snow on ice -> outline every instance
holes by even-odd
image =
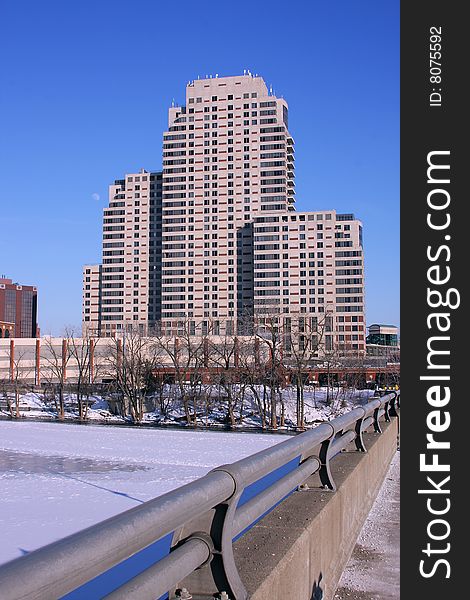
[[[174,406],[173,411],[164,417],[156,410],[144,415],[144,424],[164,423],[181,425],[181,430],[172,429],[114,426],[126,422],[124,418],[111,413],[105,400],[96,396],[88,412],[90,422],[107,422],[107,425],[86,425],[72,424],[77,418],[75,397],[66,398],[66,423],[59,423],[53,407],[44,403],[41,394],[29,393],[20,397],[19,419],[5,420],[9,412],[3,408],[0,432],[0,564],[39,547],[96,523],[200,477],[216,466],[242,458],[286,439],[284,435],[196,430],[181,423],[181,407]],[[307,387],[305,391],[305,420],[311,425],[334,417],[351,409],[355,404],[367,402],[373,390],[350,390],[326,403],[326,390]],[[296,419],[296,391],[293,387],[283,390],[286,415],[286,428],[294,427]],[[260,419],[248,401],[243,414],[243,428],[259,427]],[[224,422],[225,410],[222,404],[203,420],[201,424],[220,425]]]
[[[182,431],[128,427],[65,424],[24,421],[0,421],[0,563],[8,561],[155,497],[204,475],[211,469],[223,463],[235,461],[286,439],[283,435],[199,431]]]

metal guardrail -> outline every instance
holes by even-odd
[[[195,570],[206,564],[211,590],[228,593],[230,600],[246,600],[248,595],[235,565],[232,541],[317,471],[324,488],[336,490],[329,463],[342,449],[354,442],[357,450],[366,452],[362,433],[373,425],[375,432],[381,433],[380,420],[391,421],[390,416],[398,416],[400,392],[393,390],[343,415],[234,463],[218,467],[203,477],[134,508],[0,566],[0,597],[4,600],[54,600],[62,597],[173,532],[173,546],[169,554],[104,597],[113,600],[155,600],[171,590]],[[246,487],[297,458],[299,462],[297,467],[244,504],[237,506]]]

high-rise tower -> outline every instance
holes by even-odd
[[[250,75],[196,80],[188,84],[186,90],[186,106],[169,108],[169,126],[163,141],[162,250],[162,325],[166,333],[175,335],[185,322],[191,331],[198,329],[216,334],[230,334],[242,330],[253,314],[253,216],[266,212],[294,210],[294,162],[293,141],[288,131],[288,107],[284,99],[276,97],[269,92],[262,78]]]
[[[186,86],[185,106],[169,108],[169,127],[163,136],[163,173],[132,173],[110,186],[109,206],[103,211],[103,264],[84,267],[83,327],[110,336],[130,326],[146,333],[158,332],[168,336],[193,335],[248,335],[271,326],[284,332],[287,352],[296,327],[302,335],[307,327],[319,327],[324,352],[365,352],[364,286],[362,224],[350,214],[337,214],[334,210],[297,213],[294,208],[294,144],[288,130],[288,109],[286,101],[271,94],[261,77],[249,75],[195,80]]]
[[[83,273],[83,329],[88,330],[95,335],[112,335],[123,330],[125,326],[137,327],[144,333],[160,319],[161,229],[161,172],[148,172],[142,169],[139,173],[127,174],[124,179],[116,180],[109,188],[109,205],[104,209],[103,222],[102,265],[85,265]]]

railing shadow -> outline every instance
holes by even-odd
[[[53,471],[49,470],[48,472],[54,475],[64,477],[95,488],[126,498],[143,504],[145,501],[141,499],[136,498],[124,492],[121,492],[92,483],[67,474]]]

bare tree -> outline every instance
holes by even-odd
[[[304,390],[309,371],[318,360],[319,350],[323,343],[323,337],[325,329],[325,321],[324,317],[320,319],[315,316],[301,316],[294,317],[294,323],[290,318],[287,322],[284,333],[284,340],[285,362],[290,368],[293,381],[296,386],[296,423],[297,429],[302,430],[305,428],[305,413]]]
[[[7,409],[10,415],[10,418],[14,418],[14,413],[11,393],[10,388],[11,384],[9,380],[5,378],[0,378],[0,387],[1,395],[4,401],[4,405]],[[3,406],[2,409],[3,411]]]
[[[269,401],[267,389],[267,384],[264,370],[265,364],[261,362],[259,349],[260,343],[259,338],[253,337],[240,340],[238,352],[238,368],[239,378],[251,392],[257,408],[261,423],[261,427],[264,431],[269,425],[270,419]]]
[[[112,339],[107,358],[107,373],[114,383],[115,388],[121,396],[124,406],[124,414],[128,412],[133,422],[138,423],[142,421],[144,413],[144,402],[149,390],[153,372],[155,367],[154,356],[152,352],[150,339],[144,337],[137,328],[129,328],[120,336]]]
[[[49,337],[44,339],[42,347],[42,360],[46,368],[43,372],[43,377],[52,396],[53,401],[55,405],[58,418],[63,421],[65,415],[64,394],[67,377],[67,370],[71,355],[70,350],[70,340],[65,336],[58,347],[54,342],[54,338]]]
[[[186,422],[197,427],[197,413],[198,403],[204,394],[202,384],[208,364],[208,329],[197,336],[196,331],[189,320],[184,320],[179,323],[177,338],[163,335],[158,335],[153,338],[154,354],[163,355],[174,373],[175,381],[185,413]]]
[[[171,393],[172,389],[166,372],[168,365],[166,354],[160,345],[154,342],[156,341],[152,339],[148,341],[149,358],[152,368],[147,374],[146,388],[147,392],[146,405],[154,410],[158,407],[161,416],[167,417],[170,407],[175,401],[174,394]],[[155,337],[155,329],[152,333]]]
[[[227,335],[215,341],[210,341],[210,363],[213,382],[223,389],[224,393],[224,397],[227,407],[227,416],[229,424],[233,428],[236,424],[235,409],[243,396],[245,385],[240,381],[239,358],[239,342],[237,337]],[[240,423],[242,419],[242,407],[240,413]]]
[[[70,363],[75,367],[76,381],[73,386],[76,395],[80,420],[86,420],[88,411],[90,390],[90,385],[92,382],[92,375],[91,371],[92,363],[92,356],[94,340],[90,336],[88,331],[82,336],[76,337],[73,330],[66,330],[66,336],[69,341]]]
[[[355,352],[353,353],[349,352],[343,357],[342,362],[344,367],[342,391],[342,398],[341,398],[337,408],[344,408],[348,402],[359,403],[361,398],[357,391],[363,390],[367,385],[367,365],[365,357]]]
[[[284,403],[281,388],[285,380],[285,371],[282,361],[282,356],[283,330],[279,315],[273,314],[269,314],[258,320],[255,324],[255,337],[260,340],[261,352],[264,362],[264,366],[263,370],[265,381],[270,391],[270,428],[277,429],[277,413],[278,399],[281,406],[280,425],[284,427],[285,412]]]
[[[19,402],[22,393],[26,392],[28,385],[28,380],[30,379],[34,369],[29,363],[27,356],[28,353],[26,348],[8,347],[7,355],[10,366],[10,378],[2,380],[2,390],[11,418],[20,418]]]
[[[158,407],[160,413],[162,417],[167,417],[175,399],[171,391],[171,386],[165,372],[165,363],[161,360],[163,357],[163,352],[154,343],[150,351],[154,352],[157,351],[156,357],[155,373],[152,384],[152,391],[154,395],[154,408]]]

